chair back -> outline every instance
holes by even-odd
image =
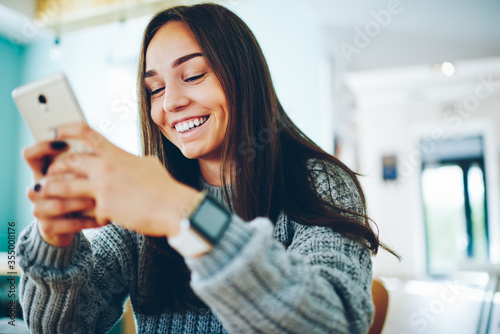
[[[374,319],[372,324],[367,334],[381,334],[385,321],[387,313],[388,307],[389,295],[387,290],[384,285],[380,279],[374,279],[372,283],[372,298],[374,305],[375,310]]]

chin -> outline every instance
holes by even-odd
[[[186,158],[191,159],[197,159],[201,157],[201,153],[199,152],[195,152],[188,150],[181,150],[182,153]]]

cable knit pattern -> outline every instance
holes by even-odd
[[[191,282],[192,290],[211,308],[192,310],[180,313],[167,313],[155,316],[135,313],[137,333],[363,333],[367,332],[373,316],[373,306],[371,300],[371,255],[367,248],[325,227],[302,225],[290,220],[285,213],[281,213],[274,227],[268,218],[257,218],[246,224],[236,215],[221,241],[211,253],[196,259],[185,259],[192,273]],[[35,221],[20,236],[17,248],[23,273],[20,286],[20,297],[26,322],[33,333],[106,333],[122,316],[125,299],[130,295],[132,302],[141,298],[141,292],[137,289],[147,267],[142,258],[145,247],[144,237],[114,224],[98,229],[90,241],[81,232],[69,247],[54,247],[41,240]],[[360,198],[354,183],[343,170],[335,166],[311,160],[308,165],[311,172],[311,181],[320,196],[350,210],[362,212]],[[223,192],[221,188],[211,186],[203,182],[202,187],[219,201],[223,201]]]

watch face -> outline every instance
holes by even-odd
[[[220,204],[216,203],[213,199],[206,197],[190,220],[192,226],[212,243],[216,243],[220,238],[231,218],[231,214],[226,209],[222,208]]]

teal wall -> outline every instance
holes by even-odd
[[[0,149],[0,251],[4,251],[7,244],[7,224],[10,220],[16,222],[17,233],[26,225],[17,220],[17,211],[19,192],[24,194],[25,190],[18,189],[17,182],[20,167],[23,162],[20,153],[19,128],[22,121],[12,100],[11,95],[11,91],[21,83],[23,72],[23,60],[25,51],[25,47],[16,44],[0,36]]]

